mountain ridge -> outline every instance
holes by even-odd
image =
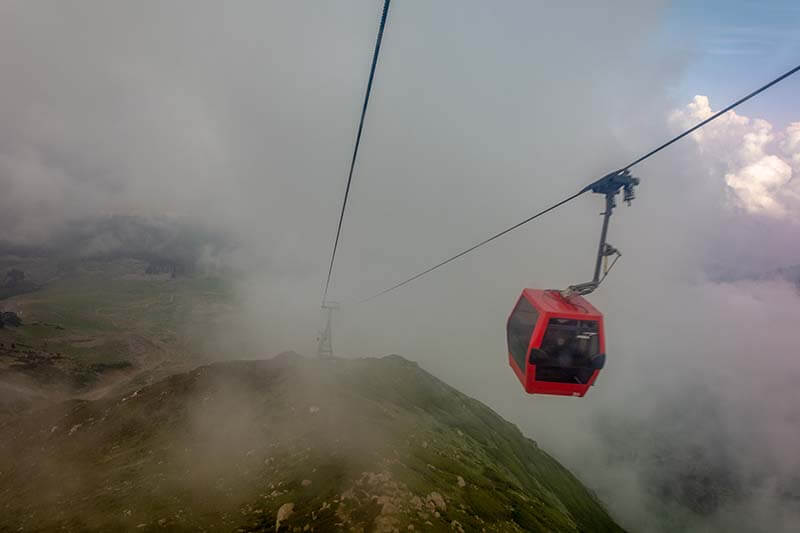
[[[596,498],[570,473],[512,425],[478,401],[467,397],[406,359],[395,355],[381,358],[312,360],[287,352],[272,359],[212,363],[186,373],[173,375],[129,394],[92,401],[75,400],[4,424],[0,430],[9,437],[0,447],[0,531],[20,525],[26,529],[141,529],[278,531],[306,530],[417,531],[621,531]]]

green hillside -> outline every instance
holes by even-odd
[[[599,502],[573,475],[483,404],[465,396],[400,356],[357,360],[308,360],[291,353],[269,360],[213,364],[170,377],[129,394],[88,401],[74,401],[5,423],[0,429],[0,530],[161,530],[209,530],[430,531],[620,531]]]

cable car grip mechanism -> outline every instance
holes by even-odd
[[[595,264],[594,275],[591,281],[570,286],[561,292],[562,297],[568,298],[576,294],[581,295],[586,295],[594,291],[602,282],[621,256],[621,252],[606,241],[610,218],[616,205],[616,196],[622,189],[623,193],[623,199],[629,206],[635,197],[634,189],[640,182],[639,178],[632,176],[627,168],[610,173],[585,187],[581,192],[591,192],[605,195],[605,208],[601,233]],[[615,256],[609,267],[607,259],[611,256]]]

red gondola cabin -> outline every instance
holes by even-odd
[[[528,393],[574,396],[582,397],[597,378],[605,362],[605,345],[602,314],[581,296],[576,295],[565,299],[558,291],[531,289],[524,289],[507,321],[507,339],[509,355],[509,364]]]

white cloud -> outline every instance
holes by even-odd
[[[800,171],[800,121],[791,123],[786,129],[784,136],[780,144],[782,151],[791,159],[793,169],[796,176]]]
[[[710,166],[712,176],[719,175],[728,187],[731,206],[744,209],[747,213],[765,215],[778,218],[797,217],[800,204],[797,181],[792,179],[800,172],[800,122],[793,123],[776,135],[771,124],[764,119],[752,119],[731,111],[691,135]],[[687,128],[714,114],[707,96],[698,95],[685,108],[674,111],[670,117],[670,123],[677,128]]]

